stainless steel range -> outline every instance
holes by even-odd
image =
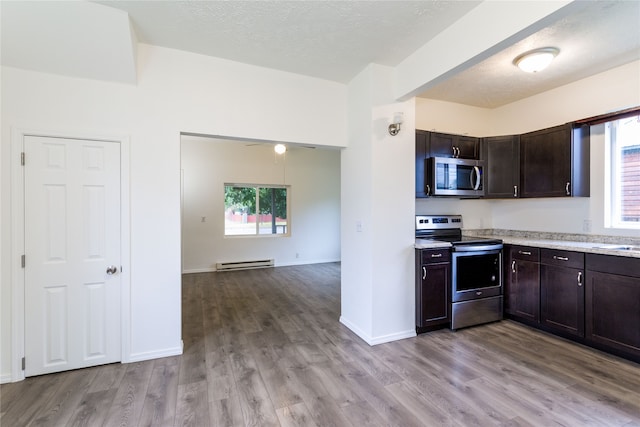
[[[503,302],[502,251],[503,245],[501,240],[478,237],[468,237],[462,235],[462,217],[458,215],[416,215],[416,238],[448,242],[452,244],[452,263],[451,267],[452,275],[451,281],[452,285],[451,296],[452,305],[451,316],[451,329],[455,330],[461,328],[499,320],[503,318]]]

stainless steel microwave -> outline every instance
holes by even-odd
[[[484,180],[485,162],[481,160],[453,158],[432,157],[425,160],[427,164],[426,183],[426,189],[429,196],[484,197]]]

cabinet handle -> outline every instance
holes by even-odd
[[[570,182],[567,182],[565,188],[566,195],[569,196],[571,195],[570,190]]]
[[[423,266],[422,268],[423,272],[422,280],[423,278],[423,280],[426,279],[426,275],[427,271],[426,272],[426,267]]]
[[[436,254],[431,254],[431,258],[439,258],[443,256],[443,254],[442,253],[438,253]]]
[[[582,272],[578,272],[577,279],[578,286],[581,287],[583,283],[582,282]]]
[[[519,249],[518,253],[523,255],[527,255],[529,256],[533,254],[529,251],[520,251]]]
[[[553,255],[553,259],[558,260],[564,261],[568,261],[569,259],[568,257],[554,256]]]
[[[511,265],[511,269],[513,273],[516,273],[516,262],[517,261],[513,260]]]
[[[516,198],[518,197],[518,186],[516,185],[512,186],[514,187],[514,192],[513,197]]]

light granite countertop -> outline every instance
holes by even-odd
[[[506,244],[572,251],[637,258],[640,258],[640,238],[591,235],[556,233],[535,232],[511,230],[491,229],[483,229],[479,230],[463,230],[463,235],[468,236],[493,238],[500,239]],[[433,249],[452,246],[447,242],[434,242],[422,239],[416,239],[414,248],[419,249]]]
[[[417,249],[432,249],[447,248],[453,246],[448,242],[439,241],[435,241],[424,239],[416,238],[414,247]]]
[[[613,236],[578,234],[537,232],[513,230],[491,229],[485,230],[463,230],[464,235],[488,237],[502,239],[505,244],[518,245],[552,249],[565,250],[598,254],[640,258],[640,238]]]

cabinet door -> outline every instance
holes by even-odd
[[[439,264],[428,264],[422,265],[422,273],[421,294],[421,317],[417,326],[426,327],[435,325],[446,324],[450,319],[449,287],[450,264],[445,263]]]
[[[584,317],[585,297],[583,282],[584,272],[580,269],[549,265],[542,265],[540,270],[541,276],[541,323],[554,331],[584,338]]]
[[[416,250],[416,325],[418,333],[448,326],[451,318],[450,305],[451,300],[450,271],[450,250],[446,249],[438,250]]]
[[[519,153],[519,136],[498,136],[498,137],[483,138],[483,153],[482,158],[486,161],[485,186],[485,198],[517,198],[519,194],[519,178],[520,174]]]
[[[607,273],[587,271],[585,316],[586,320],[586,338],[593,342],[640,357],[640,278]]]
[[[463,136],[458,136],[454,142],[457,152],[457,157],[461,158],[472,159],[479,159],[479,139],[475,137]]]
[[[572,135],[570,124],[520,135],[521,197],[565,197],[571,195],[571,139]]]
[[[415,174],[416,184],[416,197],[418,198],[427,197],[426,190],[425,160],[428,158],[429,150],[429,140],[430,132],[420,130],[416,130],[415,138],[416,138]]]
[[[530,247],[507,245],[506,250],[508,255],[505,276],[505,293],[506,297],[505,302],[505,312],[509,317],[529,323],[538,323],[540,318],[540,280],[539,249]]]
[[[455,153],[453,149],[454,145],[455,135],[439,133],[431,133],[430,144],[430,157],[444,157],[448,158],[455,157]]]
[[[449,158],[453,157],[458,158],[478,159],[479,155],[479,139],[475,137],[440,133],[432,133],[430,140],[430,157],[444,157]]]
[[[540,267],[538,263],[524,260],[513,260],[512,265],[512,282],[514,285],[512,290],[513,296],[511,311],[512,316],[528,321],[538,323],[540,319]]]

